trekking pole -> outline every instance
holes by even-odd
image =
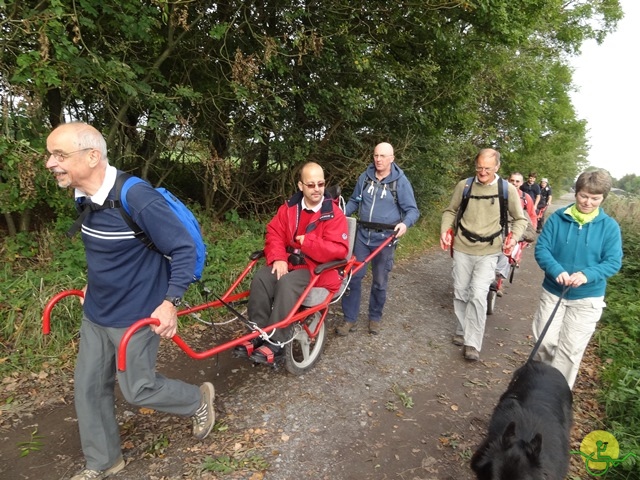
[[[528,362],[532,361],[540,346],[544,337],[546,334],[557,311],[559,307],[561,302],[568,291],[570,287],[565,285],[556,305],[544,327],[527,361]]]

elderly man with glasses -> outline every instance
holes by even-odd
[[[491,285],[495,278],[496,265],[503,251],[513,248],[526,229],[527,221],[520,202],[518,190],[511,184],[501,185],[508,191],[508,214],[514,220],[511,224],[512,237],[508,240],[502,237],[502,232],[499,182],[505,182],[497,175],[500,165],[500,153],[493,149],[482,149],[474,159],[476,175],[471,184],[466,206],[459,212],[463,203],[463,194],[468,180],[462,180],[456,185],[449,206],[444,210],[441,225],[441,248],[448,249],[453,243],[453,263],[454,311],[457,318],[456,330],[452,340],[455,345],[464,346],[463,353],[465,359],[472,361],[479,360],[485,328],[487,307],[487,296]]]
[[[172,338],[177,332],[177,304],[191,282],[196,258],[196,250],[189,232],[173,213],[160,193],[146,182],[137,183],[128,191],[127,198],[134,220],[154,242],[156,249],[151,249],[137,238],[115,204],[120,201],[116,180],[121,173],[108,162],[106,140],[97,129],[85,123],[74,122],[58,125],[46,139],[46,166],[61,188],[73,188],[77,203],[92,205],[91,213],[82,218],[81,229],[88,270],[83,302],[83,318],[80,326],[79,347],[74,377],[74,398],[81,444],[86,466],[70,480],[102,479],[115,474],[125,468],[121,445],[120,428],[115,412],[115,389],[116,380],[125,399],[131,404],[185,417],[191,417],[194,436],[201,441],[211,433],[215,422],[214,387],[209,381],[199,386],[166,377],[156,370],[156,359],[161,337]],[[126,372],[116,372],[116,357],[120,341],[129,327],[142,318],[156,318],[159,324],[137,332],[129,341]]]
[[[358,261],[363,261],[391,235],[395,234],[398,239],[419,219],[419,213],[411,184],[403,172],[394,162],[394,148],[388,143],[380,143],[374,149],[373,162],[359,178],[347,204],[345,214],[349,216],[357,211],[359,220],[354,249],[354,254]],[[393,266],[396,242],[393,242],[371,259],[373,279],[369,298],[368,321],[369,334],[379,334],[383,309],[386,301],[388,278]],[[368,267],[363,267],[351,279],[349,293],[342,298],[342,305],[344,320],[336,329],[337,335],[344,336],[356,330],[361,300],[361,283]]]
[[[268,224],[264,250],[266,265],[257,271],[251,282],[248,312],[250,320],[262,328],[280,321],[287,317],[309,283],[312,270],[320,264],[345,258],[348,252],[347,219],[337,204],[325,191],[325,182],[323,170],[317,163],[309,162],[302,167],[298,184],[299,191],[279,208],[275,216]],[[290,337],[290,328],[275,330],[268,343],[259,336],[246,344],[237,346],[234,351],[235,356],[249,357],[256,363],[273,364],[284,356],[284,344]],[[341,286],[342,278],[336,269],[331,269],[321,273],[316,286],[336,292]]]

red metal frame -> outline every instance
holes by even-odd
[[[364,267],[384,248],[396,239],[394,234],[387,239],[366,258],[359,263],[354,256],[347,260],[318,266],[311,276],[310,282],[288,315],[281,321],[263,328],[262,331],[269,333],[278,328],[284,328],[295,322],[301,322],[302,327],[310,338],[315,338],[318,334],[328,312],[328,308],[335,294],[330,292],[320,304],[300,310],[302,303],[319,279],[319,273],[328,268],[333,269],[344,268],[346,275],[352,275]],[[223,302],[231,303],[249,296],[249,291],[233,293],[260,260],[260,257],[251,260],[244,270],[220,299],[178,311],[178,316],[186,315],[210,308],[217,308],[223,306]],[[240,337],[233,339],[202,352],[197,352],[190,348],[184,340],[177,334],[170,339],[191,358],[199,360],[211,357],[259,336],[260,331],[254,331]],[[128,328],[121,340],[118,350],[117,364],[120,371],[126,371],[126,350],[131,337],[142,328],[149,325],[159,325],[159,320],[154,318],[145,318],[137,321]],[[54,306],[63,298],[72,295],[85,296],[81,290],[66,290],[53,297],[46,305],[43,314],[43,334],[49,334],[51,313]],[[322,316],[313,332],[302,320],[317,312],[322,312]]]

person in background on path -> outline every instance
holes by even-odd
[[[552,199],[552,190],[548,183],[548,178],[542,178],[540,184],[540,201],[537,206],[536,213],[538,216],[542,211],[542,215],[544,215],[544,211],[551,205]],[[537,227],[537,232],[540,233],[543,223],[543,218],[541,215]]]
[[[527,182],[521,185],[520,190],[530,195],[533,200],[534,204],[533,205],[534,211],[537,211],[538,205],[540,201],[540,186],[536,183],[537,173],[535,172],[530,172],[528,178]],[[533,226],[537,226],[535,222]]]
[[[523,184],[523,175],[519,172],[515,172],[510,175],[508,181],[517,188],[519,197],[521,201],[521,205],[523,209],[527,214],[532,224],[533,228],[535,228],[537,218],[535,209],[534,208],[534,203],[530,196],[524,193],[520,188]]]
[[[523,184],[523,175],[519,172],[512,172],[509,177],[508,182],[516,187],[517,189],[523,211],[527,214],[529,221],[525,232],[519,241],[533,242],[536,238],[535,231],[535,224],[537,220],[536,214],[533,208],[533,200],[518,188]],[[499,257],[496,269],[496,274],[506,279],[509,274],[510,269],[509,258],[504,253]],[[501,297],[503,296],[503,288],[496,288],[496,294]],[[498,277],[496,277],[496,284],[500,283]]]
[[[610,192],[612,181],[608,173],[602,169],[581,173],[576,182],[574,203],[565,208],[559,209],[549,216],[535,247],[535,259],[544,273],[540,303],[533,319],[533,334],[537,342],[556,305],[561,303],[534,359],[550,364],[562,372],[571,388],[574,384],[584,352],[606,305],[604,301],[607,279],[617,273],[621,267],[623,253],[620,228],[617,222],[599,208]],[[563,289],[569,287],[562,300]]]
[[[320,264],[345,259],[348,251],[347,219],[337,204],[325,191],[325,179],[322,167],[316,163],[310,162],[302,167],[298,184],[299,191],[281,206],[267,226],[264,252],[266,264],[256,272],[251,282],[248,306],[249,319],[262,328],[279,322],[286,318],[310,282],[312,270]],[[272,364],[284,355],[283,343],[290,339],[290,328],[275,330],[268,344],[260,336],[247,343],[237,346],[234,350],[235,356],[249,356],[254,362]],[[336,269],[330,269],[320,274],[316,287],[322,287],[334,292],[342,285],[342,278]]]
[[[115,386],[116,380],[125,399],[131,404],[191,418],[194,436],[198,439],[206,438],[214,427],[215,413],[213,408],[214,390],[212,383],[205,382],[200,387],[167,378],[156,372],[156,360],[160,338],[172,338],[177,332],[177,305],[191,282],[196,259],[196,251],[192,237],[167,204],[163,196],[144,181],[131,187],[127,196],[132,218],[152,239],[158,250],[151,250],[135,236],[117,208],[106,208],[93,211],[84,218],[81,228],[88,269],[88,279],[83,302],[83,315],[74,381],[74,397],[82,448],[87,468],[73,476],[72,480],[104,478],[117,473],[125,467],[121,449],[119,427],[115,412]],[[106,140],[93,126],[78,122],[59,125],[48,135],[46,168],[52,173],[61,188],[74,188],[77,201],[101,206],[118,200],[115,185],[118,170],[108,164]],[[142,318],[157,318],[160,323],[138,331],[129,341],[127,353],[127,371],[116,371],[116,356],[120,340],[130,326]]]
[[[466,359],[472,361],[479,361],[486,321],[487,297],[491,285],[494,281],[497,262],[503,251],[513,248],[526,229],[527,219],[522,209],[517,190],[513,185],[507,183],[508,193],[508,213],[513,219],[511,228],[512,236],[508,240],[503,237],[503,227],[500,222],[501,214],[498,182],[502,181],[497,173],[500,167],[500,153],[493,148],[481,149],[474,160],[476,176],[471,186],[468,203],[460,219],[458,213],[462,203],[466,180],[462,180],[456,185],[449,205],[444,211],[442,215],[440,245],[445,250],[453,246],[453,263],[454,309],[457,320],[455,334],[452,340],[455,345],[464,346],[463,354]]]
[[[354,250],[354,254],[358,261],[363,261],[392,234],[399,238],[419,219],[419,213],[411,184],[405,174],[394,162],[394,149],[390,143],[380,143],[374,148],[373,163],[359,177],[352,195],[346,205],[345,214],[349,216],[357,212],[359,217]],[[393,267],[396,241],[381,250],[371,261],[373,275],[368,308],[369,330],[370,334],[379,334],[384,305],[386,301],[389,274]],[[343,321],[335,330],[340,337],[356,330],[361,300],[361,283],[368,267],[364,266],[351,278],[349,293],[342,298]],[[392,229],[381,229],[379,225],[390,225]]]

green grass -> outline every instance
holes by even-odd
[[[625,479],[638,478],[640,453],[640,300],[640,288],[640,202],[638,198],[624,198],[610,197],[605,203],[605,209],[620,223],[622,232],[624,257],[621,271],[609,280],[606,297],[607,307],[604,311],[596,337],[604,367],[600,400],[605,408],[607,429],[616,439],[620,446],[620,455],[631,453],[635,455],[607,473],[607,479]]]

